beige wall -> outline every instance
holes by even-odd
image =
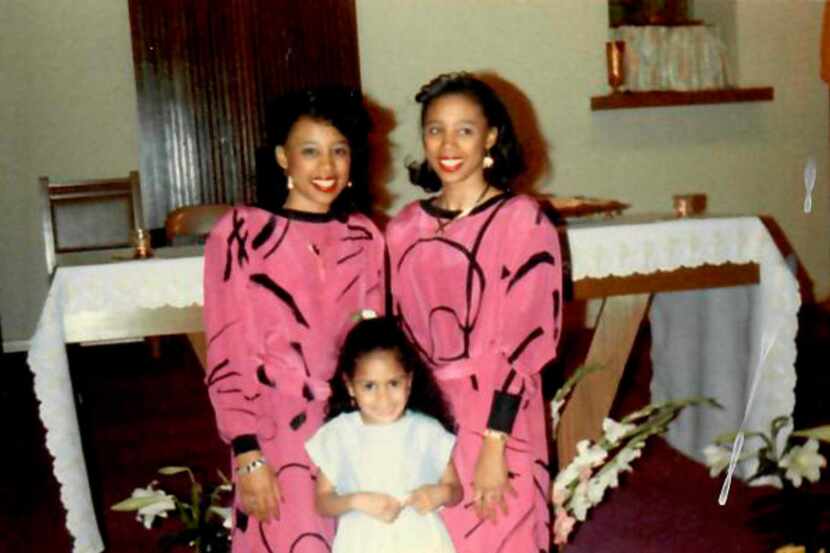
[[[496,72],[522,89],[534,107],[554,170],[542,188],[564,195],[580,194],[617,198],[633,205],[632,211],[644,212],[670,209],[673,194],[697,191],[707,192],[711,211],[772,214],[785,231],[813,280],[818,297],[830,295],[830,187],[828,179],[828,91],[818,76],[818,49],[823,2],[764,0],[699,0],[701,15],[712,11],[734,18],[724,24],[724,39],[737,45],[732,54],[740,86],[775,86],[775,102],[599,112],[589,112],[589,96],[606,93],[603,43],[607,38],[607,5],[605,0],[357,0],[362,74],[365,91],[397,113],[399,125],[392,135],[398,161],[419,156],[418,109],[412,98],[421,84],[439,72],[464,69]],[[802,170],[807,156],[817,158],[819,177],[812,216],[801,213],[803,198]],[[394,177],[395,207],[417,196],[417,189],[406,184],[406,176],[400,168]]]
[[[0,314],[6,346],[28,340],[34,328],[47,288],[37,181],[39,175],[86,178],[121,175],[138,168],[138,128],[127,2],[108,0],[81,2],[42,0],[5,0],[0,18],[0,61],[3,74],[0,90],[4,143],[0,150],[0,290]]]
[[[667,210],[674,192],[706,191],[713,212],[766,212],[775,216],[795,246],[821,297],[830,296],[830,187],[828,181],[828,89],[818,79],[818,42],[822,3],[809,1],[743,0],[733,3],[728,38],[735,41],[739,84],[775,86],[777,99],[771,103],[709,106],[591,113],[588,108],[589,97],[606,91],[602,50],[608,30],[605,0],[357,0],[362,79],[367,91],[378,103],[395,111],[398,125],[391,137],[395,144],[392,211],[417,196],[417,190],[406,183],[402,160],[419,157],[418,110],[411,98],[421,83],[443,70],[493,70],[521,89],[533,105],[553,168],[543,187],[561,194],[582,194],[617,198],[632,204],[637,211]],[[119,175],[138,167],[136,105],[126,0],[75,2],[44,0],[6,0],[0,19],[0,220],[0,310],[6,342],[29,339],[46,291],[36,179],[39,174],[72,177]],[[807,155],[818,159],[819,179],[813,216],[802,215],[801,169]]]

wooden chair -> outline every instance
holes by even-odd
[[[201,243],[214,225],[232,206],[228,204],[204,204],[179,207],[168,214],[165,223],[165,228],[168,244],[173,245]],[[206,357],[207,346],[204,333],[188,333],[187,337],[198,359],[204,368],[207,362]]]
[[[233,206],[226,204],[206,204],[200,205],[182,206],[170,212],[166,217],[165,228],[168,244],[177,246],[177,241],[184,241],[195,242],[203,241],[210,230],[226,211]]]
[[[50,277],[61,262],[62,254],[74,252],[122,247],[130,245],[130,232],[143,223],[141,202],[139,172],[133,171],[126,177],[86,180],[77,180],[56,182],[47,177],[39,177],[42,200],[42,219],[47,267]]]

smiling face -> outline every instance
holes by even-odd
[[[411,375],[406,372],[398,359],[395,350],[375,350],[361,356],[356,362],[354,374],[351,379],[347,378],[346,383],[349,394],[356,402],[363,422],[367,424],[388,424],[398,420],[406,409],[411,389]]]
[[[284,171],[293,181],[293,188],[289,189],[284,208],[316,213],[326,213],[334,201],[349,181],[351,158],[349,141],[333,126],[327,122],[306,117],[300,117],[293,125],[283,145],[276,147],[277,161]]]
[[[432,101],[425,114],[423,129],[423,142],[426,158],[431,167],[438,175],[443,185],[467,185],[478,188],[484,185],[483,167],[482,163],[487,151],[497,142],[497,130],[489,125],[479,104],[464,94],[447,94]]]

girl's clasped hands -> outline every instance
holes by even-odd
[[[420,487],[404,498],[400,499],[384,493],[363,492],[354,494],[353,505],[354,509],[359,510],[377,519],[387,523],[394,522],[402,510],[407,507],[411,507],[417,512],[422,515],[432,512],[447,503],[454,491],[449,489],[447,485],[439,484],[429,484]]]

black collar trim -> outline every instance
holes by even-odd
[[[419,202],[422,209],[431,216],[444,219],[453,219],[461,213],[461,210],[449,210],[433,204],[436,197],[423,199]],[[513,192],[507,191],[499,194],[489,199],[475,207],[469,214],[471,216],[484,211],[503,200],[506,200],[515,195]]]
[[[281,207],[276,210],[274,213],[287,219],[315,223],[323,223],[335,220],[334,215],[330,212],[324,213],[308,212]]]

